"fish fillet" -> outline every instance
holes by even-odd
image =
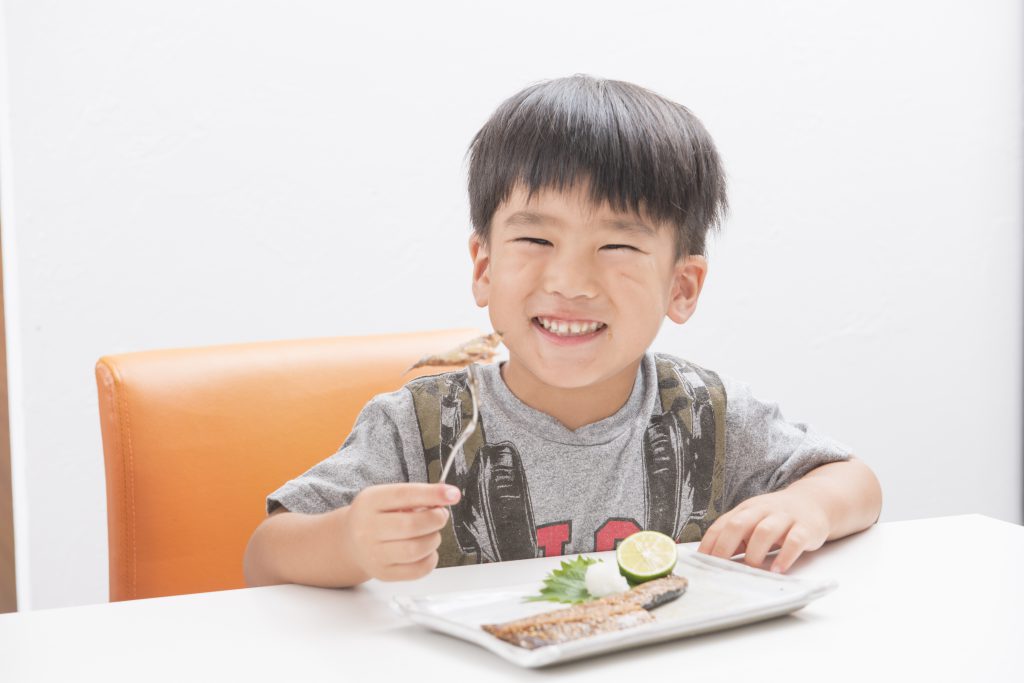
[[[654,616],[648,611],[677,598],[685,592],[688,582],[684,577],[673,575],[643,583],[629,591],[586,603],[500,624],[486,624],[481,627],[489,633],[507,642],[528,649],[565,642],[601,633],[623,630],[654,621]]]
[[[425,356],[408,368],[407,372],[419,367],[428,366],[450,366],[461,367],[476,362],[490,362],[497,353],[497,347],[503,336],[498,331],[488,335],[484,335],[473,339],[443,353]]]

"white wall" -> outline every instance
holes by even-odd
[[[62,606],[106,600],[105,497],[93,364],[101,354],[165,347],[488,324],[470,298],[463,154],[472,136],[501,100],[532,81],[580,72],[635,81],[692,107],[715,136],[731,176],[732,215],[713,249],[711,272],[700,312],[685,328],[668,323],[655,345],[748,381],[787,411],[854,445],[884,481],[886,521],[975,511],[1017,522],[1021,516],[1022,14],[1019,2],[653,2],[384,3],[191,1],[149,2],[7,0],[4,4],[8,75],[2,140],[4,264],[5,270],[22,609]]]

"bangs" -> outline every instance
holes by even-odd
[[[579,75],[532,85],[502,103],[470,144],[469,185],[471,217],[474,229],[485,238],[489,237],[492,219],[499,206],[507,200],[516,186],[522,186],[531,199],[540,190],[565,190],[582,181],[588,182],[591,200],[597,205],[607,202],[613,210],[639,215],[675,226],[677,234],[677,255],[704,253],[706,232],[719,226],[727,207],[724,175],[715,146],[701,123],[689,110],[648,90],[629,83]]]

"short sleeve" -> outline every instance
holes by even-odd
[[[411,395],[404,389],[392,393],[375,396],[360,412],[351,432],[337,452],[296,478],[289,481],[267,497],[266,504],[268,514],[283,506],[290,511],[310,514],[326,512],[350,504],[357,493],[367,486],[410,481],[408,462],[411,439],[403,437],[402,428],[415,424],[415,415],[410,416],[405,413],[413,410]]]
[[[786,421],[776,403],[763,401],[754,396],[748,385],[723,377],[727,397],[726,424],[725,510],[731,509],[748,498],[782,489],[817,467],[828,463],[847,460],[853,455],[850,448],[840,442],[819,433],[806,424]]]

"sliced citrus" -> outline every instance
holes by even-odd
[[[668,575],[676,565],[678,555],[677,546],[671,537],[656,531],[641,531],[631,535],[620,542],[616,552],[616,559],[621,572],[627,579],[634,583],[641,583]]]

